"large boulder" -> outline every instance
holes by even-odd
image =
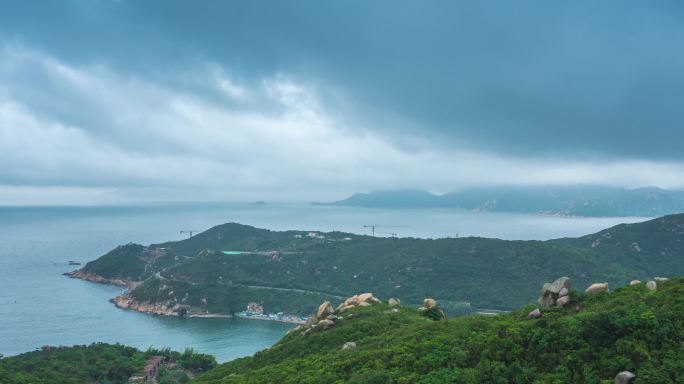
[[[556,301],[556,305],[560,307],[564,306],[568,304],[570,300],[570,297],[567,295],[559,297]]]
[[[651,280],[646,283],[646,288],[651,291],[656,291],[657,289],[657,285],[655,281]]]
[[[633,280],[631,281],[630,281],[629,285],[632,286],[641,284],[641,281],[639,280]]]
[[[635,374],[629,371],[623,371],[619,373],[615,376],[614,383],[616,384],[628,384],[632,379],[636,377]]]
[[[585,293],[592,294],[597,294],[605,292],[608,292],[609,288],[608,287],[608,283],[592,283],[585,291]]]
[[[372,301],[372,300],[374,297],[372,293],[362,293],[364,294],[359,294],[357,297],[358,302],[365,302]]]
[[[552,293],[559,294],[563,288],[570,289],[571,285],[570,279],[567,277],[562,277],[551,283],[545,283],[543,287],[543,291],[548,291]]]
[[[557,300],[562,297],[568,296],[571,285],[570,279],[567,277],[562,277],[551,283],[544,283],[541,294],[538,300],[539,306],[543,308],[551,307],[557,305],[558,305]]]
[[[427,309],[429,309],[433,308],[437,306],[437,302],[435,299],[429,298],[425,298],[423,303],[423,307]]]
[[[664,282],[670,280],[666,277],[655,277],[654,280],[658,283]]]
[[[541,313],[539,309],[540,308],[536,308],[536,309],[532,311],[527,315],[527,319],[535,319],[541,317]]]
[[[334,321],[326,319],[322,320],[316,325],[316,328],[319,328],[323,330],[326,330],[333,326],[335,323]]]
[[[391,298],[388,300],[388,304],[391,306],[396,306],[400,305],[400,300],[395,298]]]
[[[326,317],[331,314],[333,313],[332,307],[330,301],[324,301],[319,307],[317,311],[316,318],[318,319],[322,319]]]
[[[357,346],[355,342],[345,342],[341,348],[342,350],[355,349]]]
[[[346,299],[346,300],[339,305],[336,309],[337,312],[341,313],[347,310],[356,306],[369,306],[373,304],[382,302],[378,299],[371,293],[362,293],[364,294],[355,295]]]

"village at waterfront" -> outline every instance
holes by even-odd
[[[246,310],[234,314],[236,318],[255,320],[260,320],[281,322],[285,323],[302,324],[306,324],[307,317],[284,314],[282,311],[275,314],[269,313],[268,314],[264,313],[263,308],[260,304],[252,302],[248,304]]]

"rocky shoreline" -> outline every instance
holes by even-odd
[[[200,308],[176,303],[163,303],[159,304],[145,303],[140,303],[128,295],[124,294],[109,300],[118,308],[126,310],[133,310],[139,312],[155,315],[177,317],[202,318],[230,318],[234,316],[227,314],[214,314]]]
[[[62,274],[71,278],[78,279],[101,284],[108,284],[125,287],[131,287],[139,282],[128,281],[116,278],[115,279],[111,279],[92,273],[86,272],[80,269],[69,272]]]
[[[124,293],[109,300],[112,303],[118,308],[126,310],[130,310],[153,315],[176,317],[201,318],[231,318],[236,317],[230,314],[219,314],[213,313],[201,308],[169,301],[165,303],[142,303],[138,302],[132,297],[127,294],[142,282],[136,281],[129,281],[117,278],[111,279],[97,274],[86,272],[81,269],[67,272],[62,275],[72,278],[100,284],[108,284],[128,288]],[[245,316],[238,316],[238,318],[244,319],[293,323],[298,324],[298,322],[285,321],[267,318],[256,318]]]

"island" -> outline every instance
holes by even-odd
[[[581,286],[600,281],[619,287],[634,279],[646,279],[652,276],[684,274],[681,256],[684,252],[684,213],[633,224],[622,224],[587,236],[543,241],[512,241],[474,237],[433,239],[377,237],[340,232],[292,231],[274,231],[233,223],[220,225],[187,239],[151,245],[130,244],[122,245],[67,275],[95,282],[125,286],[127,291],[112,300],[120,308],[160,315],[201,317],[232,316],[248,319],[300,322],[305,321],[322,301],[339,302],[357,292],[371,291],[382,297],[396,297],[408,304],[419,305],[426,295],[438,296],[445,312],[450,315],[509,311],[527,303],[538,291],[540,284],[559,275],[568,276]],[[249,305],[261,307],[261,312],[247,311]]]
[[[631,189],[590,185],[574,185],[572,186],[512,186],[470,187],[439,195],[422,190],[388,190],[365,193],[357,193],[343,200],[327,203],[314,202],[315,205],[349,206],[371,208],[403,209],[422,208],[446,208],[478,211],[528,213],[557,216],[584,217],[653,217],[684,212],[684,190],[667,190],[655,187],[646,187]]]

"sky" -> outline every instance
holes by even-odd
[[[678,0],[646,1],[618,0],[589,1],[509,0],[452,1],[260,1],[0,0],[0,205],[111,204],[170,201],[333,201],[360,191],[413,188],[441,193],[471,186],[594,184],[625,187],[653,186],[684,189],[684,74],[684,3]]]

